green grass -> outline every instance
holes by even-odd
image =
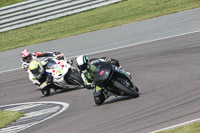
[[[170,130],[158,132],[156,133],[200,133],[200,122],[196,122],[194,123],[180,127]]]
[[[155,17],[169,14],[189,9],[200,7],[200,0],[123,0],[122,2],[115,4],[103,7],[77,14],[41,23],[22,28],[2,33],[0,33],[0,51],[6,50],[10,49],[24,46],[57,39],[66,37],[74,35],[106,28],[124,24],[138,21]]]
[[[0,7],[9,6],[7,5],[15,4],[21,2],[26,1],[28,0],[0,0]]]
[[[13,111],[0,111],[0,129],[6,127],[7,126],[21,117],[25,116],[22,114],[24,113]]]

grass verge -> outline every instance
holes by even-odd
[[[24,113],[13,111],[0,111],[0,129],[6,127],[7,126],[21,117],[25,116],[22,114]]]
[[[28,1],[26,0],[0,0],[0,8],[6,6],[14,4],[25,1]]]
[[[180,127],[170,130],[169,130],[158,132],[156,133],[200,133],[200,122],[196,122],[194,123]]]
[[[189,9],[200,7],[200,0],[123,0],[123,1],[115,4],[80,13],[74,15],[68,16],[62,18],[56,19],[41,23],[22,28],[2,33],[0,33],[0,51],[6,50],[28,45],[34,44],[51,40],[53,40],[70,36],[83,33],[97,30],[115,26],[133,22],[142,20],[173,13]]]

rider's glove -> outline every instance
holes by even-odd
[[[29,66],[29,64],[24,62],[23,61],[22,66],[23,69],[27,69]]]
[[[46,82],[47,84],[51,84],[53,81],[53,75],[52,77],[51,75],[47,77]]]
[[[91,85],[92,88],[95,88],[96,86],[94,82],[92,82]]]
[[[110,63],[114,65],[119,67],[120,65],[118,60],[114,59],[111,58],[110,61]]]
[[[22,68],[26,71],[28,71],[29,64],[24,62],[22,64]]]
[[[73,63],[73,60],[71,59],[67,59],[67,63],[71,65],[72,67]]]
[[[58,56],[57,54],[57,59],[60,60],[64,60],[64,58],[63,54],[59,54]]]
[[[90,86],[92,85],[86,85],[84,86],[88,89],[94,89]]]
[[[52,52],[56,55],[56,59],[61,60],[65,59],[64,58],[64,55],[60,52]]]
[[[88,89],[92,89],[95,88],[95,84],[93,83],[89,83],[86,85],[84,86]]]
[[[63,56],[57,56],[57,58],[55,59],[62,60],[63,60]]]
[[[112,58],[102,57],[105,61],[106,62],[107,62],[119,67],[120,65],[118,60]]]

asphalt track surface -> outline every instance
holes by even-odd
[[[131,133],[145,133],[160,129],[187,121],[198,118],[200,117],[200,74],[200,32],[190,34],[147,43],[114,50],[91,55],[88,57],[100,57],[104,56],[111,57],[118,59],[125,70],[131,72],[133,80],[139,88],[141,93],[139,98],[119,97],[111,97],[101,106],[95,106],[92,95],[92,91],[85,89],[79,89],[68,91],[54,93],[50,96],[44,97],[28,79],[27,74],[21,70],[17,70],[0,74],[0,105],[24,102],[47,101],[57,101],[69,103],[69,108],[64,112],[44,122],[22,131],[24,133],[64,133]]]
[[[0,62],[1,66],[0,68],[0,72],[3,71],[22,67],[21,66],[20,57],[20,53],[23,48],[27,48],[33,52],[40,51],[59,51],[64,53],[67,57],[76,56],[82,54],[111,49],[118,47],[130,45],[134,45],[138,43],[146,42],[158,39],[163,38],[169,37],[192,32],[196,31],[200,31],[200,8],[190,10],[181,12],[164,16],[154,18],[142,21],[123,25],[110,28],[97,31],[69,37],[61,39],[50,41],[21,48],[18,48],[6,51],[0,52]]]

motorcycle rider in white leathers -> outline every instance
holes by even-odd
[[[51,78],[47,78],[47,76],[45,74],[45,69],[46,65],[43,66],[42,63],[36,60],[32,60],[29,65],[28,70],[29,68],[29,78],[32,82],[33,84],[38,85],[38,86],[41,90],[43,87],[43,85],[46,85],[49,81],[50,83],[52,79]]]
[[[21,51],[21,56],[22,68],[26,71],[28,71],[29,63],[33,60],[41,61],[40,60],[41,58],[46,57],[51,58],[55,58],[59,60],[64,60],[66,59],[63,53],[59,52],[41,52],[31,53],[29,50],[25,49]],[[67,59],[67,63],[68,63],[72,65],[73,63],[74,62],[70,59]],[[44,65],[48,62],[43,62],[42,65]],[[53,56],[50,56],[51,55]],[[48,57],[49,56],[51,57]]]

